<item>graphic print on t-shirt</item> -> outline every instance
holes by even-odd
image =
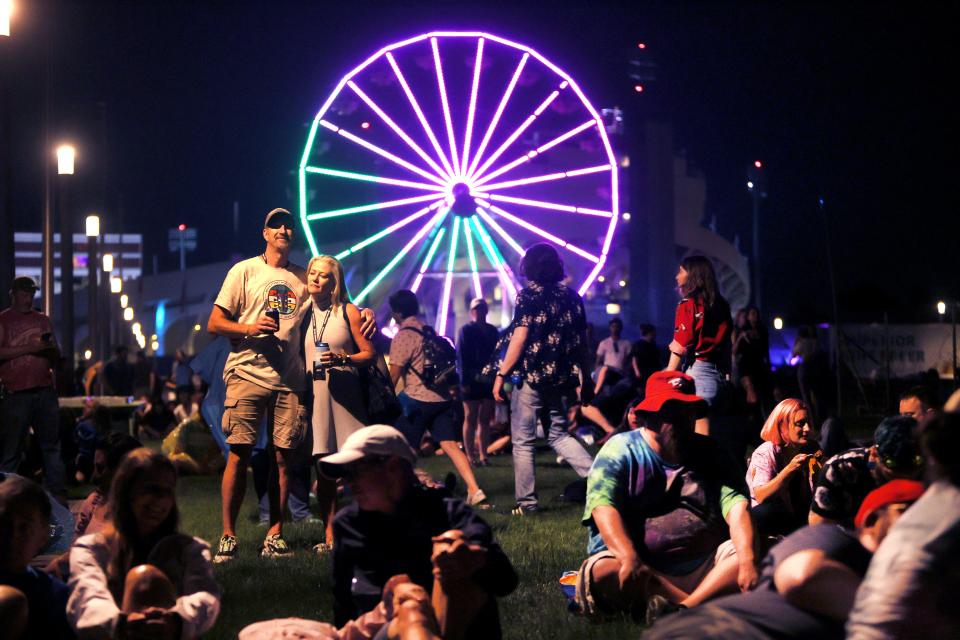
[[[265,291],[265,296],[266,302],[265,309],[278,309],[281,316],[290,316],[294,314],[298,307],[298,299],[297,295],[284,280],[278,280],[268,284]]]

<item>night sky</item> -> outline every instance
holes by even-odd
[[[78,145],[77,214],[106,209],[106,231],[115,232],[122,202],[125,232],[144,232],[146,271],[157,253],[162,269],[176,268],[177,256],[166,251],[166,230],[182,222],[198,227],[200,252],[188,256],[191,265],[228,259],[233,251],[257,253],[262,215],[273,206],[296,207],[296,173],[309,121],[340,76],[383,44],[437,28],[484,29],[528,44],[571,72],[598,108],[640,100],[640,112],[672,121],[676,145],[708,182],[708,217],[716,215],[718,232],[749,249],[751,204],[745,186],[747,166],[756,158],[766,163],[769,185],[762,236],[767,308],[795,322],[830,318],[823,217],[816,210],[817,197],[826,197],[844,320],[880,320],[885,309],[894,320],[935,321],[935,300],[960,294],[957,279],[957,99],[950,98],[960,46],[947,8],[868,4],[839,6],[742,3],[707,4],[438,2],[234,3],[220,2],[19,2],[3,64],[14,125],[14,204],[18,230],[39,230],[42,197],[40,121],[45,30],[49,28],[54,142],[66,138]],[[637,96],[626,74],[627,60],[640,40],[659,67],[658,80]],[[231,243],[233,201],[240,202],[242,243]]]

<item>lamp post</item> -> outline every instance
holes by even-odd
[[[10,82],[11,38],[10,24],[12,9],[12,0],[0,0],[0,292],[5,296],[14,278],[14,236],[12,202],[12,162],[11,158],[12,136],[8,98]]]
[[[67,372],[72,380],[75,355],[74,333],[75,329],[73,287],[73,234],[72,217],[69,204],[69,187],[75,167],[75,149],[69,145],[61,145],[57,150],[57,160],[59,189],[60,237],[61,305],[60,314],[61,318],[63,352],[66,357]]]
[[[952,339],[952,358],[951,362],[952,376],[954,389],[960,388],[960,373],[957,369],[957,310],[958,302],[955,300],[949,303],[942,300],[937,302],[937,310],[941,323],[949,305],[951,311]]]
[[[105,252],[102,257],[102,272],[100,283],[100,298],[104,315],[101,325],[101,343],[105,359],[111,357],[114,344],[114,333],[113,329],[114,323],[110,295],[110,281],[115,262],[113,254]],[[104,232],[103,237],[105,251],[107,238]]]
[[[751,268],[753,295],[754,302],[759,310],[763,312],[762,299],[762,273],[760,253],[760,201],[767,197],[767,183],[762,161],[756,160],[748,169],[748,180],[746,185],[752,200],[752,257]]]
[[[99,268],[98,249],[98,240],[100,232],[100,220],[98,215],[90,215],[86,217],[85,228],[87,240],[88,303],[87,321],[88,325],[88,336],[94,360],[101,358],[98,342],[98,315],[97,311],[98,303],[98,288],[97,284]]]

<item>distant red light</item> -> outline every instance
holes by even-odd
[[[371,125],[370,124],[370,123],[365,121],[361,123],[361,128],[364,129],[369,129]]]
[[[184,224],[180,224],[178,227],[178,230],[182,232],[186,230],[187,228],[188,227]]]
[[[644,49],[646,48],[646,44],[641,42],[642,43],[638,43],[638,48],[640,49]]]
[[[754,166],[759,169],[762,168],[762,162],[758,160],[754,162]]]
[[[634,87],[635,92],[640,93],[644,91],[644,87],[642,85],[638,84]]]

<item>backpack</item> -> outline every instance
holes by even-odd
[[[410,326],[400,329],[414,331],[422,337],[422,347],[424,358],[423,371],[419,371],[410,364],[409,368],[427,388],[443,396],[448,396],[451,387],[459,385],[459,376],[457,372],[457,357],[455,348],[445,337],[437,335],[433,328],[425,325],[421,330]]]

